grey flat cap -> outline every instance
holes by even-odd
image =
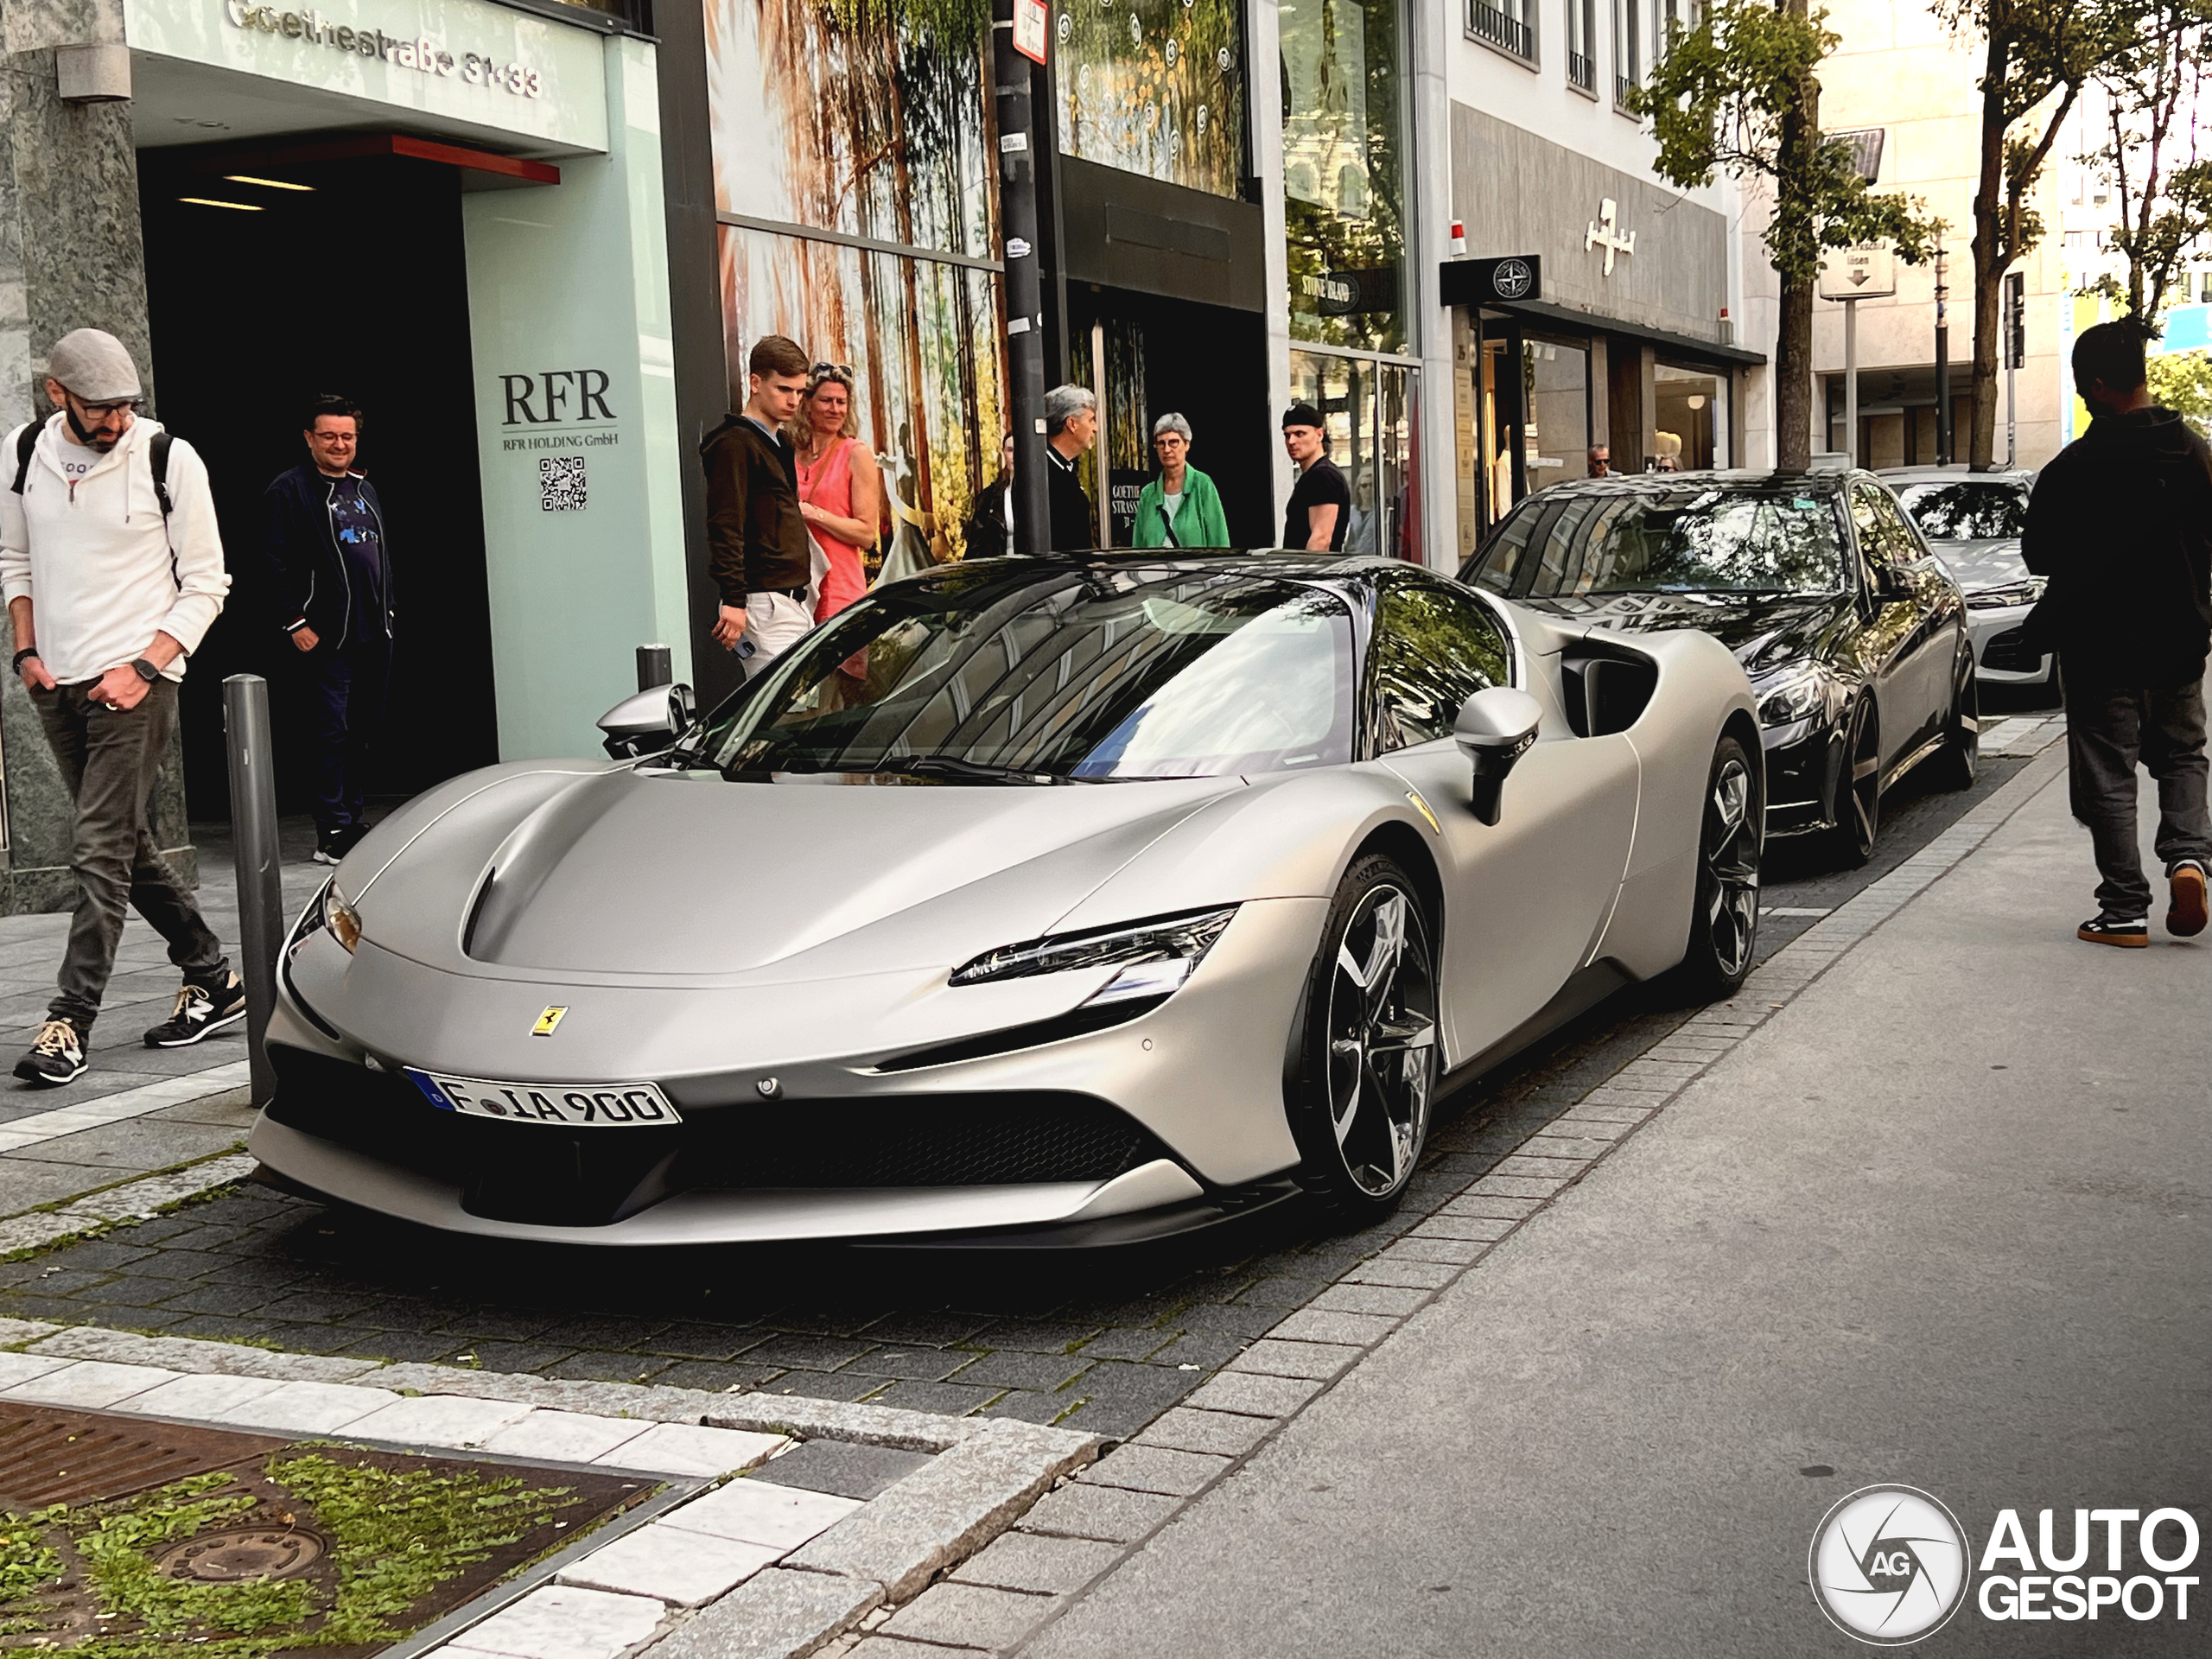
[[[137,372],[130,353],[118,340],[104,331],[87,327],[75,330],[58,340],[48,356],[48,374],[84,403],[97,404],[135,400],[143,395]]]

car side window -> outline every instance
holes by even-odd
[[[1893,567],[1915,563],[1923,556],[1893,500],[1879,491],[1863,484],[1853,486],[1851,494],[1852,514],[1859,544],[1870,563]]]
[[[1447,588],[1419,581],[1397,583],[1386,590],[1378,606],[1375,639],[1370,651],[1376,752],[1386,752],[1448,736],[1464,702],[1479,690],[1510,683],[1510,647],[1503,628],[1478,599]]]
[[[1929,552],[1908,517],[1894,499],[1887,495],[1876,495],[1875,501],[1876,516],[1884,524],[1890,544],[1896,550],[1894,556],[1898,562],[1915,563],[1929,556]]]
[[[1878,499],[1872,492],[1862,485],[1853,486],[1850,494],[1850,509],[1855,536],[1863,556],[1872,564],[1887,564],[1894,561],[1887,541],[1886,529],[1878,513]]]

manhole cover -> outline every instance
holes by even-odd
[[[47,1659],[175,1653],[244,1659],[311,1649],[315,1659],[370,1659],[660,1489],[652,1479],[253,1434],[0,1402],[0,1659],[29,1649]]]
[[[163,1548],[154,1557],[157,1569],[168,1578],[224,1583],[292,1577],[308,1570],[326,1553],[323,1541],[315,1534],[295,1527],[256,1528],[247,1527],[207,1532]]]

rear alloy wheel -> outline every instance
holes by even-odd
[[[1978,681],[1971,652],[1963,652],[1961,664],[1955,674],[1953,698],[1944,733],[1944,745],[1937,763],[1939,780],[1942,787],[1962,791],[1972,787],[1978,773],[1980,718]]]
[[[1697,882],[1688,948],[1680,972],[1683,989],[1698,1001],[1713,1001],[1731,995],[1740,987],[1753,964],[1759,909],[1760,867],[1764,835],[1764,804],[1746,749],[1736,737],[1726,734],[1717,745],[1711,768],[1700,833]]]
[[[1395,1208],[1414,1170],[1426,1140],[1440,1062],[1433,950],[1418,890],[1395,861],[1373,854],[1356,861],[1338,892],[1308,988],[1292,1103],[1292,1128],[1304,1156],[1299,1179],[1326,1206],[1350,1217],[1369,1218]]]
[[[1830,842],[1834,861],[1841,868],[1861,868],[1871,858],[1878,830],[1882,790],[1878,728],[1869,697],[1863,696],[1853,710],[1847,729],[1842,769],[1837,785],[1835,808],[1836,823]]]

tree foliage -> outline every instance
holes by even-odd
[[[1954,30],[1980,38],[1984,48],[1979,165],[1973,216],[1973,412],[1968,454],[1975,467],[1987,467],[1993,461],[2001,284],[2009,268],[2039,242],[2046,229],[2032,205],[2032,193],[2063,126],[2090,77],[2113,54],[2130,27],[2129,14],[2149,0],[1936,0],[1936,16]]]
[[[2146,359],[2148,387],[2155,404],[2179,412],[2200,435],[2212,441],[2212,357],[2202,351],[2150,355]]]
[[[2101,168],[2113,186],[2120,218],[2110,232],[2109,245],[2126,262],[2124,279],[2106,272],[2085,290],[2110,297],[2156,334],[2170,289],[2212,232],[2212,162],[2201,156],[2196,114],[2212,50],[2212,4],[2206,0],[2143,0],[2146,8],[2133,29],[2120,33],[2093,76],[2106,96],[2106,129],[2098,149],[2082,160]]]
[[[1680,188],[1704,187],[1719,173],[1768,181],[1775,207],[1764,239],[1769,256],[1785,285],[1812,283],[1826,252],[1871,242],[1891,243],[1906,263],[1919,264],[1932,256],[1941,222],[1926,216],[1918,200],[1869,190],[1848,143],[1824,136],[1802,147],[1786,143],[1784,125],[1802,87],[1840,39],[1826,26],[1826,11],[1806,16],[1756,0],[1719,0],[1696,27],[1677,36],[1643,85],[1630,90],[1628,107],[1650,120],[1660,150],[1655,170]]]

